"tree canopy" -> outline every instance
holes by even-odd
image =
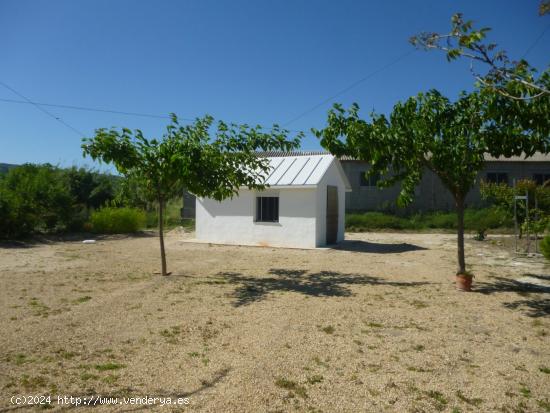
[[[485,153],[496,157],[518,155],[529,156],[538,151],[548,153],[550,149],[549,118],[539,112],[540,106],[532,101],[507,99],[498,94],[462,93],[456,101],[451,101],[434,89],[396,104],[389,116],[372,113],[370,121],[359,118],[359,108],[356,103],[347,111],[340,105],[336,105],[329,113],[326,129],[314,130],[322,146],[338,156],[347,155],[371,163],[370,175],[380,174],[383,178],[378,182],[381,187],[401,182],[401,189],[397,203],[402,206],[412,201],[415,188],[420,181],[426,168],[438,175],[444,185],[452,194],[456,202],[458,217],[458,247],[459,273],[466,273],[464,255],[463,230],[464,200],[483,165]]]
[[[257,156],[255,151],[269,151],[273,150],[288,151],[298,147],[301,134],[293,139],[287,139],[288,131],[280,128],[276,124],[268,133],[259,126],[228,124],[220,121],[213,128],[214,120],[211,116],[199,117],[190,125],[180,125],[176,115],[172,114],[170,123],[161,139],[146,139],[141,130],[132,131],[126,128],[97,129],[94,138],[84,139],[82,147],[85,155],[109,163],[113,163],[119,172],[134,179],[150,197],[155,199],[159,205],[159,227],[162,269],[162,274],[167,275],[164,248],[162,217],[165,202],[184,187],[197,196],[221,200],[236,195],[241,187],[260,190],[265,188],[263,178],[270,166],[265,159]]]
[[[418,48],[429,50],[439,50],[445,52],[448,61],[464,58],[471,60],[470,69],[475,78],[480,89],[492,93],[496,93],[515,100],[532,99],[543,96],[550,97],[550,66],[540,73],[523,58],[516,60],[511,59],[505,50],[499,49],[497,43],[487,43],[486,38],[491,29],[487,27],[476,29],[472,20],[464,20],[462,13],[457,13],[451,17],[451,30],[447,33],[423,32],[410,38],[410,42]],[[542,2],[540,6],[540,15],[546,14],[550,8],[550,2]],[[481,63],[482,67],[481,71],[476,67],[475,63]]]

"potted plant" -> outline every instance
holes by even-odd
[[[459,291],[463,291],[467,292],[471,291],[472,279],[473,281],[474,275],[468,272],[464,272],[462,273],[457,273],[456,276],[456,287]]]

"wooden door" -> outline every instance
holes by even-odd
[[[326,244],[333,244],[337,242],[338,226],[338,188],[335,186],[327,186],[327,193],[326,216]]]

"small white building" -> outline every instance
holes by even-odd
[[[267,157],[270,164],[270,171],[264,180],[269,187],[264,191],[252,191],[245,188],[241,189],[238,196],[220,202],[209,198],[197,198],[196,207],[196,236],[199,241],[228,244],[307,248],[313,248],[335,243],[344,240],[345,192],[351,190],[350,184],[337,158],[331,155],[305,155],[301,156],[283,156]]]

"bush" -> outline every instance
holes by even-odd
[[[419,213],[408,217],[401,217],[391,214],[379,212],[368,212],[364,213],[356,213],[346,215],[346,229],[352,231],[364,231],[382,229],[409,230],[437,229],[456,230],[457,226],[457,216],[455,212],[433,212],[422,214]],[[485,209],[467,209],[465,212],[465,229],[470,231],[483,232],[488,229],[500,228],[513,226],[513,222],[508,218],[504,212],[497,208],[487,208]]]
[[[91,214],[90,221],[93,231],[97,233],[107,233],[111,234],[120,233],[128,233],[135,232],[145,227],[146,221],[146,213],[138,209],[125,207],[121,208],[105,207],[96,211]]]
[[[542,253],[547,260],[550,260],[550,235],[548,235],[541,241],[540,248]]]
[[[361,214],[350,214],[346,215],[346,229],[359,231],[364,230],[385,228],[388,229],[404,229],[407,225],[406,220],[397,216],[378,212],[369,212]]]
[[[176,198],[169,201],[166,204],[164,212],[164,224],[165,228],[171,228],[182,225],[181,212],[182,202],[181,198]],[[154,206],[156,207],[147,212],[147,228],[154,228],[158,227],[158,206]]]
[[[457,229],[457,218],[456,213],[438,212],[433,212],[435,213],[426,214],[423,218],[422,222],[424,227],[435,229]]]
[[[114,189],[117,178],[101,174],[81,168],[62,169],[48,164],[25,164],[8,169],[7,173],[0,174],[0,239],[15,239],[30,236],[36,233],[55,233],[71,231],[80,231],[87,220],[89,208],[96,208],[111,200],[114,196]]]
[[[48,164],[41,165],[25,164],[12,169],[0,178],[0,195],[3,200],[0,210],[1,218],[3,222],[0,234],[0,238],[17,238],[30,235],[34,232],[53,232],[64,230],[72,219],[73,211],[72,207],[73,199],[68,188],[67,181],[60,169]]]
[[[469,209],[465,211],[465,228],[471,230],[479,231],[483,230],[507,227],[513,227],[513,220],[508,216],[506,212],[499,208],[491,207],[492,208],[478,209]]]

